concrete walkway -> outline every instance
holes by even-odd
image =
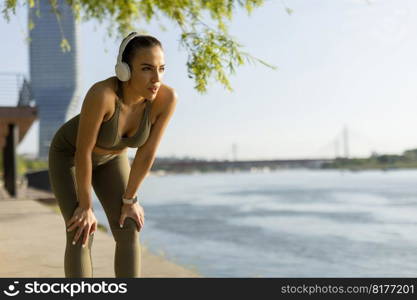
[[[65,277],[63,266],[65,243],[64,223],[62,218],[51,205],[46,205],[34,199],[48,199],[52,194],[30,189],[26,194],[16,199],[11,199],[0,193],[0,216],[0,277]],[[114,271],[113,267],[115,243],[111,235],[98,229],[95,234],[92,250],[93,268],[94,277],[103,277],[114,278]],[[152,254],[142,244],[142,277],[200,277],[196,272],[173,263],[160,256]]]

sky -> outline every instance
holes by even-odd
[[[177,107],[158,149],[157,156],[192,157],[206,159],[234,159],[233,144],[236,144],[236,158],[241,160],[260,159],[328,158],[344,154],[343,132],[346,127],[349,157],[368,157],[372,152],[395,154],[417,147],[417,83],[417,2],[413,0],[269,0],[249,16],[243,9],[239,10],[229,24],[230,33],[244,46],[243,50],[276,66],[276,71],[259,64],[249,64],[237,69],[237,73],[230,76],[233,92],[228,91],[213,79],[206,94],[200,94],[194,88],[194,82],[186,76],[186,52],[179,45],[179,30],[168,20],[162,18],[161,23],[169,30],[163,31],[157,23],[143,24],[143,28],[162,42],[165,51],[166,71],[163,82],[174,88],[179,96]],[[114,75],[114,67],[120,40],[107,37],[105,26],[91,21],[80,24],[79,40],[82,101],[88,88],[93,84]],[[10,22],[0,19],[0,34],[5,42],[0,49],[0,72],[29,73],[28,47],[25,41],[27,33],[27,12],[25,7],[19,9]],[[35,153],[38,148],[38,122],[36,122],[18,147],[18,153]],[[289,15],[284,7],[290,7],[294,12]],[[129,149],[129,155],[134,154],[135,149]]]

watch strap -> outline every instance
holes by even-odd
[[[125,204],[133,204],[137,202],[137,198],[138,198],[136,194],[134,197],[129,199],[122,197],[122,202]]]

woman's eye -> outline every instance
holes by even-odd
[[[145,67],[141,69],[144,71],[151,70],[153,69],[149,67]],[[163,72],[165,71],[165,68],[160,68],[159,70]]]

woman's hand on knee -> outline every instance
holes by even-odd
[[[119,222],[121,228],[123,227],[125,219],[128,217],[132,218],[136,223],[137,231],[139,232],[142,228],[144,225],[144,210],[142,206],[137,203],[133,203],[135,204],[123,204],[122,207],[121,214]]]
[[[86,209],[78,206],[75,210],[71,219],[67,223],[67,231],[69,232],[79,227],[74,237],[72,244],[75,245],[82,234],[83,234],[82,241],[82,247],[86,246],[88,242],[88,237],[94,233],[97,229],[97,220],[92,209],[90,208]]]

